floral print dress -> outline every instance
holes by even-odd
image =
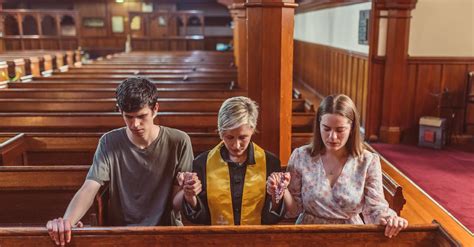
[[[365,224],[378,224],[380,218],[397,215],[390,207],[384,197],[382,181],[382,174],[379,156],[368,151],[364,151],[359,159],[350,155],[332,188],[326,175],[320,155],[311,158],[309,151],[309,146],[304,146],[294,150],[290,158],[288,165],[288,170],[291,175],[291,180],[288,188],[296,202],[298,210],[293,215],[288,212],[286,216],[289,218],[299,216],[296,224]],[[364,220],[358,215],[362,213]]]

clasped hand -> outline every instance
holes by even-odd
[[[183,189],[185,199],[189,202],[190,204],[194,197],[198,195],[202,190],[202,184],[196,173],[190,172],[179,172],[177,176],[178,185]]]
[[[272,196],[272,200],[280,201],[282,198],[286,189],[290,183],[291,177],[289,172],[274,172],[268,177],[267,182],[267,193]]]

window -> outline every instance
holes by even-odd
[[[124,17],[122,16],[112,16],[112,32],[115,33],[123,33],[124,31]]]

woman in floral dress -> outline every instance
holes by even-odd
[[[298,148],[294,150],[289,160],[287,173],[272,173],[267,184],[267,190],[269,194],[282,198],[287,209],[287,217],[298,217],[296,224],[365,224],[375,224],[386,225],[385,236],[390,237],[395,236],[408,225],[407,220],[396,215],[384,198],[381,166],[379,156],[364,149],[360,133],[360,119],[356,108],[352,100],[346,95],[340,94],[326,97],[318,109],[315,121],[312,143]],[[359,217],[362,212],[363,220]]]

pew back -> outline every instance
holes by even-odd
[[[383,227],[371,225],[323,225],[291,226],[216,226],[204,227],[198,226],[176,227],[129,227],[95,228],[74,229],[71,245],[76,246],[207,246],[311,246],[387,246],[410,247],[414,246],[425,247],[450,246],[461,246],[453,240],[437,224],[425,225],[410,226],[396,237],[391,239],[384,236]],[[7,229],[0,229],[0,243],[6,246],[19,245],[51,246],[52,242],[44,228],[11,228]]]

